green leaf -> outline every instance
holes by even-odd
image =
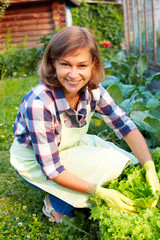
[[[149,112],[150,111],[134,111],[132,112],[131,112],[130,116],[133,121],[137,125],[142,129],[140,130],[145,130],[151,133],[155,133],[157,130],[158,123],[160,128],[160,123],[158,119],[154,118]]]
[[[135,64],[132,68],[130,73],[128,77],[129,84],[136,84],[137,82],[137,67]]]
[[[135,97],[139,94],[137,93],[139,92],[135,91],[127,103],[125,110],[128,115],[130,111],[132,106],[135,101]]]
[[[158,81],[160,80],[160,73],[159,72],[147,78],[147,83],[150,84],[155,80]]]
[[[101,84],[105,89],[110,85],[114,84],[119,83],[119,80],[116,76],[112,75],[107,75],[105,79]]]
[[[64,225],[68,225],[69,228],[73,228],[75,230],[79,232],[81,232],[87,235],[91,236],[91,235],[82,229],[73,224],[71,224],[73,223],[66,218],[68,217],[65,218],[64,216],[63,221]]]
[[[106,69],[110,69],[111,68],[111,64],[109,60],[105,59],[104,62],[104,68]]]
[[[146,107],[150,108],[153,107],[154,108],[159,106],[160,104],[159,100],[154,97],[153,97],[149,99],[146,104]]]
[[[160,120],[160,106],[157,106],[157,107],[152,110],[152,109],[149,111],[151,115],[152,115],[156,118]]]
[[[89,127],[88,133],[93,134],[99,134],[101,131],[106,130],[107,126],[105,122],[98,114],[94,114],[92,118],[91,117],[91,121]]]
[[[132,105],[130,112],[131,110],[131,112],[134,111],[144,111],[149,109],[147,108],[145,103],[144,102],[140,102],[138,101],[136,102]]]
[[[148,67],[147,56],[143,54],[141,55],[140,55],[137,66],[138,72],[140,73],[141,77],[145,71],[146,71]]]
[[[115,83],[119,83],[119,80],[116,76],[112,75],[107,75],[106,78],[107,81],[113,81]]]
[[[127,112],[127,109],[129,103],[129,99],[126,99],[122,101],[120,106]],[[127,114],[128,114],[129,113],[127,113]]]
[[[125,75],[129,74],[131,70],[130,66],[126,63],[124,63],[122,62],[120,66],[120,72],[124,74]]]
[[[121,60],[125,60],[126,58],[124,51],[119,51],[116,56],[116,60],[120,61]]]
[[[110,62],[112,67],[115,69],[118,69],[119,67],[119,62],[115,60],[111,60]]]
[[[99,137],[105,140],[107,140],[107,139],[110,135],[108,129],[106,129],[102,131],[98,134]]]
[[[148,125],[152,127],[153,130],[154,128],[154,132],[157,132],[160,128],[160,121],[156,118],[154,118],[149,116],[145,118],[144,117],[143,121],[148,124]]]
[[[129,97],[127,96],[131,95],[129,94],[135,91],[136,87],[136,85],[124,84],[119,83],[119,86],[122,92],[123,96],[125,99]]]
[[[108,87],[107,90],[108,92],[118,105],[119,104],[121,103],[123,98],[122,97],[122,93],[119,86],[117,85],[112,85]]]

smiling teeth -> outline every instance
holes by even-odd
[[[75,81],[77,82],[73,81],[67,80],[69,83],[77,85],[76,84],[80,81]]]

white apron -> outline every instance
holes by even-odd
[[[84,127],[80,128],[67,128],[64,123],[63,114],[60,115],[61,119],[62,126],[61,139],[61,143],[59,147],[59,151],[61,162],[68,171],[91,183],[99,186],[110,180],[117,178],[130,162],[134,163],[134,164],[138,162],[136,158],[131,154],[119,148],[112,143],[111,142],[107,142],[96,136],[87,134],[86,135],[92,114],[88,105],[87,108],[87,115],[86,119],[87,123]],[[61,186],[52,180],[47,180],[35,158],[34,151],[31,149],[26,148],[22,145],[15,139],[12,146],[10,151],[11,155],[10,160],[12,165],[19,173],[24,179],[38,187],[43,190],[59,198],[75,207],[80,208],[87,207],[88,205],[86,201],[88,199],[88,195],[71,190]]]

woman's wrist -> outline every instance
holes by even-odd
[[[88,190],[89,188],[88,194],[95,194],[96,192],[97,186],[95,185],[91,185],[93,186],[89,186],[89,187]]]

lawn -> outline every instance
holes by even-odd
[[[55,240],[62,239],[87,240],[98,239],[98,223],[88,220],[89,214],[89,209],[84,210],[78,209],[75,212],[75,219],[71,222],[66,218],[62,224],[57,224],[49,221],[42,213],[43,201],[45,193],[40,191],[35,190],[23,183],[23,181],[10,164],[9,160],[10,156],[9,150],[13,140],[13,126],[21,100],[28,91],[38,83],[38,77],[34,76],[29,77],[12,79],[6,79],[0,83],[0,156],[0,167],[1,171],[0,176],[1,193],[0,202],[0,239],[5,240],[14,239],[18,240],[25,239],[34,239],[38,240],[40,239]]]

